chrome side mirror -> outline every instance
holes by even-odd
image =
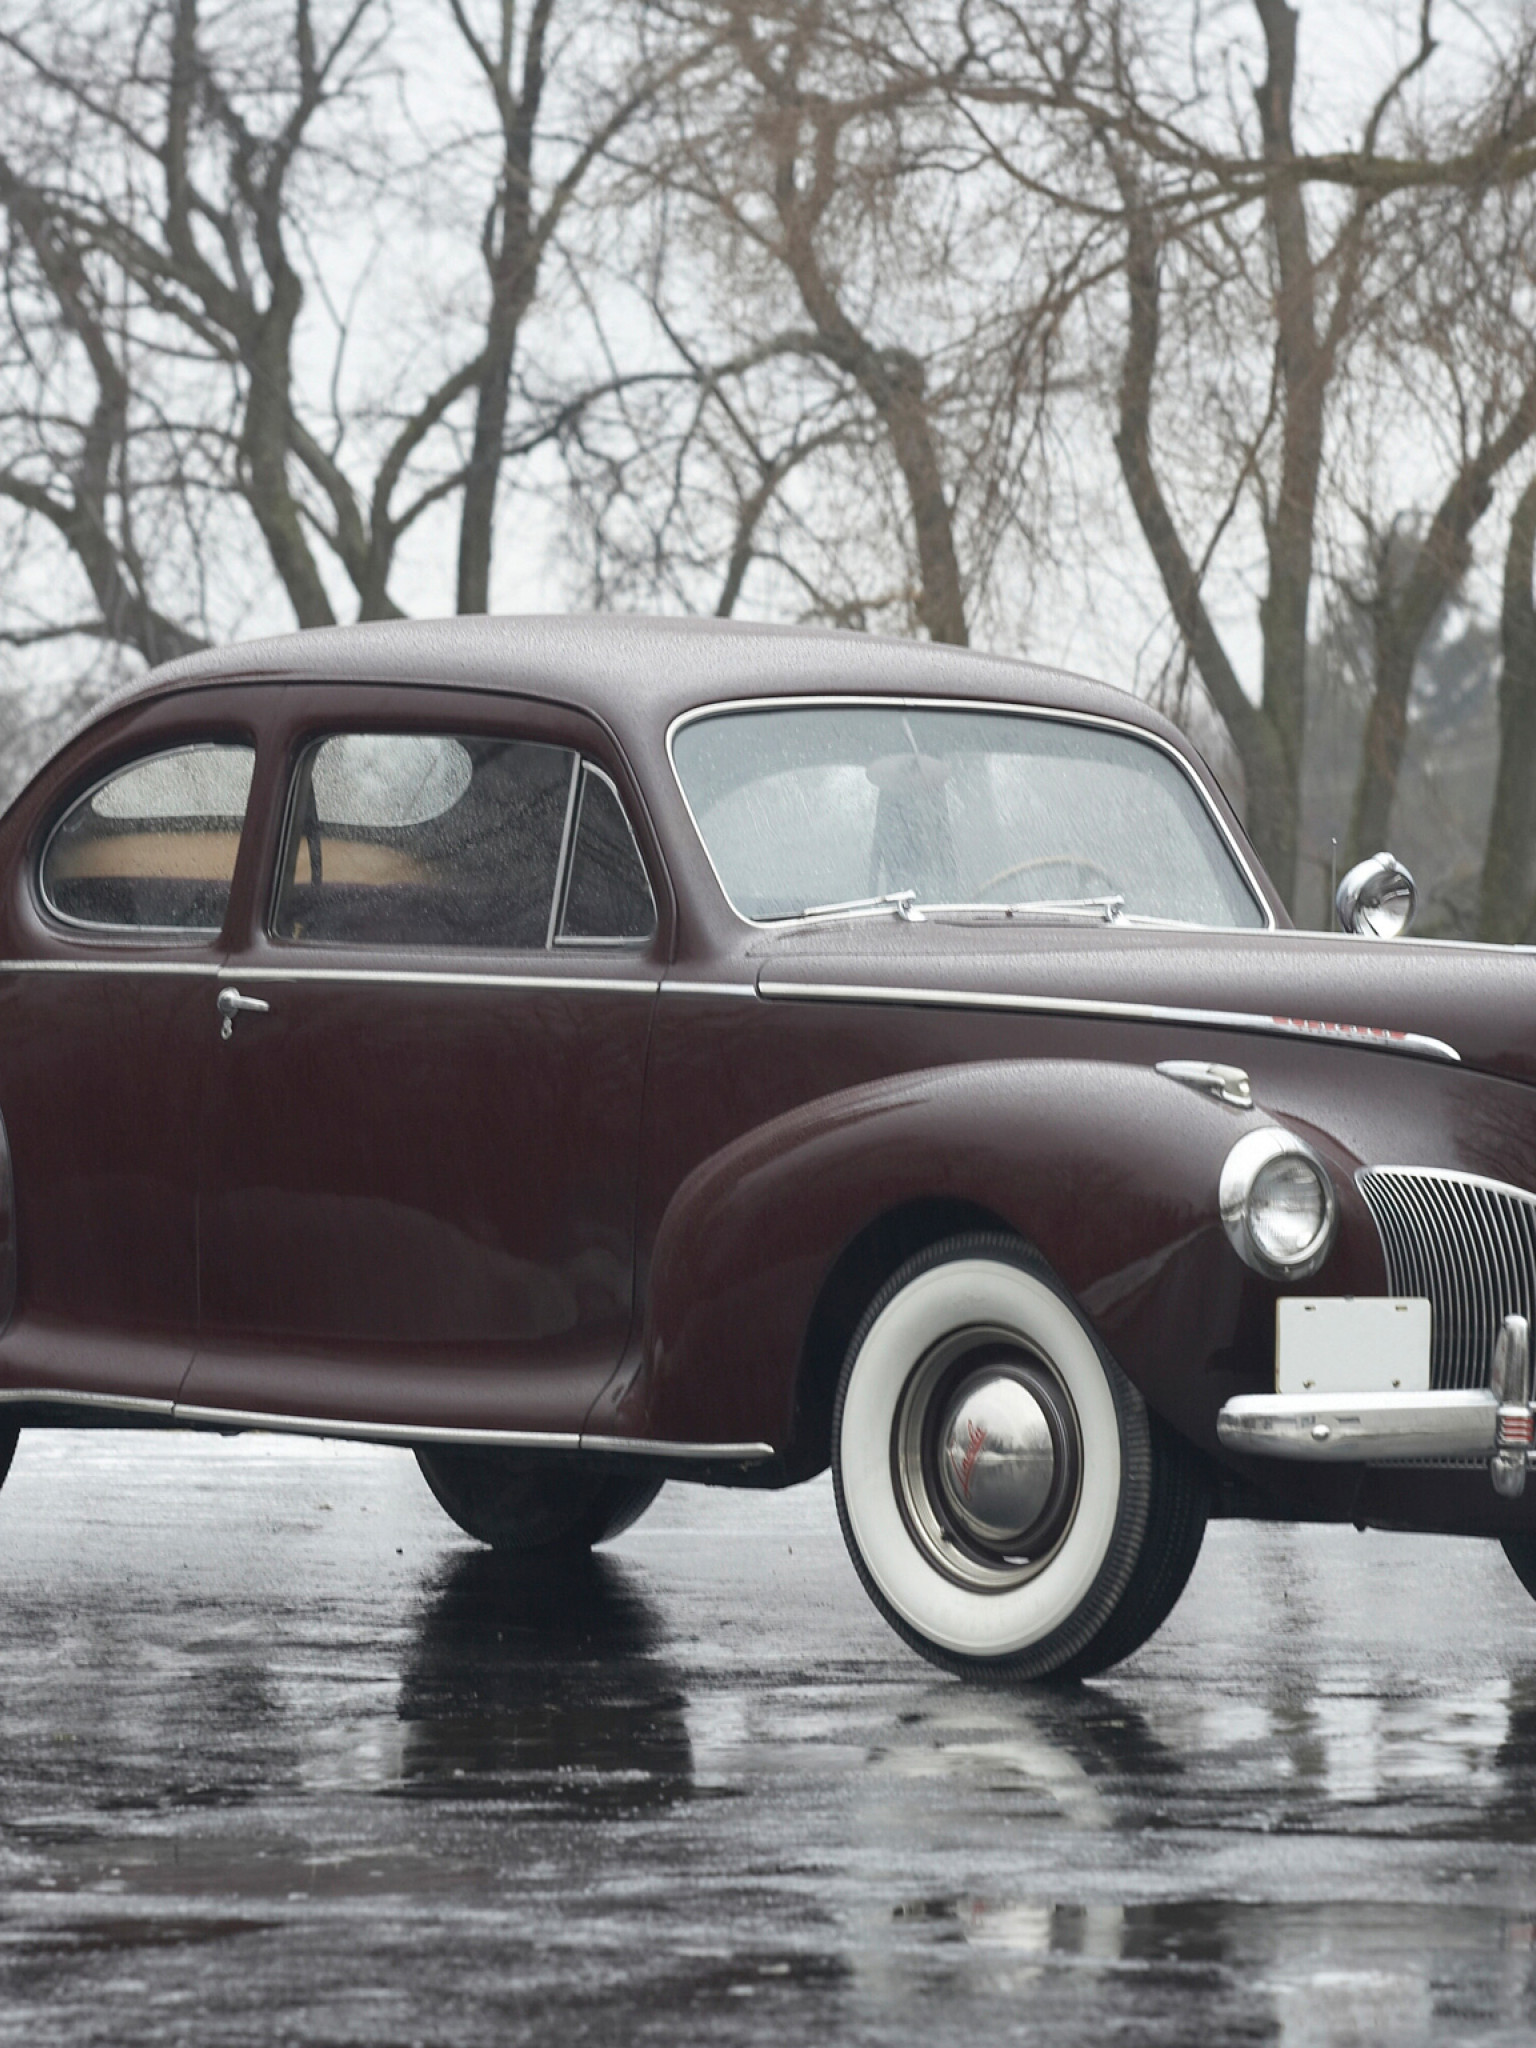
[[[1336,897],[1336,910],[1341,929],[1362,936],[1394,939],[1407,933],[1416,911],[1416,887],[1409,870],[1389,852],[1383,851],[1353,866],[1340,881]]]

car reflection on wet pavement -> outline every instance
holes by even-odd
[[[1218,1523],[1174,1620],[1134,1659],[1101,1682],[1033,1693],[988,1692],[942,1678],[903,1650],[867,1605],[843,1553],[826,1482],[779,1497],[672,1487],[621,1542],[582,1565],[516,1573],[458,1537],[402,1453],[273,1439],[205,1440],[81,1433],[25,1439],[0,1503],[5,1647],[0,1702],[0,2043],[354,2043],[906,2041],[1409,2043],[1528,2041],[1536,2018],[1536,1614],[1495,1546]]]

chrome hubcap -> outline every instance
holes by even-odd
[[[892,1461],[902,1512],[912,1535],[940,1571],[960,1584],[985,1591],[1004,1591],[1032,1577],[1048,1561],[1071,1525],[1080,1489],[1081,1457],[1075,1412],[1065,1388],[1047,1363],[1006,1330],[973,1329],[954,1333],[920,1361],[907,1382],[894,1424]]]
[[[1040,1402],[1024,1381],[1007,1375],[983,1373],[968,1377],[954,1397],[938,1432],[938,1477],[944,1500],[959,1526],[978,1543],[1004,1552],[1016,1546],[1038,1519],[1050,1495],[1057,1462],[1049,1424]]]

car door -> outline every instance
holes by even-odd
[[[217,1034],[217,978],[256,749],[234,695],[155,703],[65,754],[7,820],[0,852],[9,870],[0,963],[0,1112],[8,1139],[15,1245],[14,1301],[0,1343],[0,1385],[12,1398],[30,1393],[169,1407],[193,1353],[197,1318],[195,1209],[203,1083]]]
[[[576,714],[470,692],[294,688],[287,799],[274,823],[271,893],[222,973],[229,1030],[213,1066],[199,1208],[201,1332],[182,1410],[338,1420],[386,1435],[431,1428],[571,1438],[621,1354],[632,1311],[635,1188],[646,1048],[665,935],[616,783],[598,757],[604,736]]]

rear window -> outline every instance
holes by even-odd
[[[247,744],[209,743],[186,745],[134,761],[116,771],[73,805],[49,838],[41,864],[40,885],[44,902],[58,917],[96,930],[190,937],[217,935],[224,921],[252,779],[255,750]]]

